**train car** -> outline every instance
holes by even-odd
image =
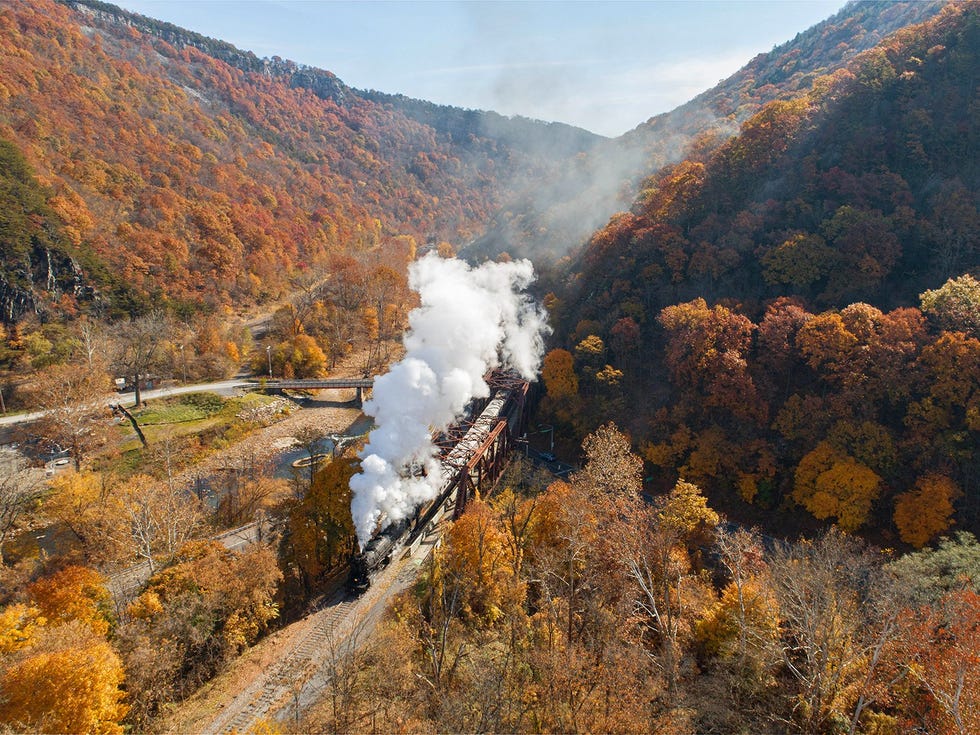
[[[443,504],[454,487],[451,481],[469,461],[501,418],[506,418],[510,408],[511,390],[503,389],[495,392],[480,413],[453,448],[441,459],[443,480],[439,493],[433,500],[420,506],[411,517],[390,525],[371,538],[364,550],[353,554],[351,558],[347,587],[353,594],[361,594],[370,587],[370,575],[387,565],[395,548],[405,535],[413,538],[435,515],[439,506]]]

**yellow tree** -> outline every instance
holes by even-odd
[[[794,479],[793,498],[819,519],[835,517],[842,530],[852,532],[861,526],[866,520],[872,504],[880,492],[881,478],[872,470],[852,457],[838,450],[827,442],[822,442],[803,458],[797,468]]]
[[[574,359],[569,351],[562,349],[552,349],[544,358],[542,366],[542,377],[549,397],[557,400],[576,396],[578,392],[578,379],[574,371]]]
[[[0,722],[15,730],[39,732],[116,734],[124,732],[120,722],[127,710],[122,689],[124,670],[119,658],[107,642],[84,624],[74,622],[44,629],[35,645],[23,650],[0,676]]]
[[[89,472],[69,472],[58,474],[51,482],[51,493],[44,503],[43,510],[51,518],[61,522],[74,533],[81,544],[84,556],[91,561],[115,560],[123,553],[124,547],[120,542],[124,529],[125,518],[122,506],[110,491],[101,474]]]
[[[953,480],[943,475],[932,473],[918,478],[913,489],[899,495],[896,499],[893,518],[902,540],[920,549],[933,538],[949,528],[954,510],[952,502],[963,494]]]
[[[443,564],[443,576],[451,575],[462,586],[461,612],[463,616],[482,620],[492,624],[503,615],[508,582],[512,579],[512,562],[504,533],[500,530],[494,511],[482,501],[475,501],[453,525],[448,533],[448,547]]]
[[[86,625],[99,635],[104,635],[109,632],[111,617],[111,598],[102,575],[90,568],[72,565],[64,568],[46,577],[41,578],[28,587],[27,596],[50,625],[76,620]]]
[[[34,644],[39,630],[46,622],[36,607],[20,603],[8,606],[0,611],[0,656],[6,656],[14,652]]]
[[[622,533],[621,558],[636,591],[636,608],[641,613],[636,620],[646,644],[653,650],[666,681],[668,703],[675,701],[685,643],[692,637],[695,621],[710,602],[704,583],[694,575],[686,544],[701,527],[717,524],[718,515],[707,506],[697,486],[680,480],[668,495],[658,498],[652,507],[644,503],[634,504],[629,525],[637,529],[636,533]]]

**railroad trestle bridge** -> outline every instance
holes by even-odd
[[[509,371],[495,370],[484,376],[491,391],[488,397],[474,401],[469,412],[470,419],[458,423],[434,438],[441,451],[440,456],[447,479],[440,493],[440,499],[454,498],[454,517],[458,518],[473,495],[485,496],[490,493],[507,464],[516,439],[525,433],[530,411],[530,382]],[[297,379],[251,379],[252,383],[269,391],[300,390],[357,389],[356,402],[359,407],[363,402],[363,391],[373,387],[374,377],[359,378]]]
[[[454,518],[458,518],[465,509],[467,502],[475,496],[485,497],[490,494],[507,465],[516,439],[526,431],[530,410],[530,382],[507,372],[495,371],[487,377],[491,395],[476,404],[470,414],[474,419],[462,422],[437,439],[437,445],[442,448],[441,460],[447,479],[440,494],[441,498],[454,500]]]

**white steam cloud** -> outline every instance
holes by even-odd
[[[410,265],[409,286],[419,293],[421,305],[409,314],[409,330],[403,339],[407,354],[385,374],[375,378],[372,397],[363,406],[366,413],[373,416],[377,425],[361,453],[361,472],[351,478],[353,520],[362,549],[380,521],[384,526],[410,516],[417,506],[435,496],[444,479],[431,438],[432,430],[444,430],[462,415],[469,400],[490,395],[483,377],[488,370],[502,365],[514,369],[529,381],[536,375],[543,350],[543,337],[548,330],[545,313],[522,292],[535,279],[531,263],[525,260],[472,267],[457,259],[444,259],[431,253]],[[402,476],[404,469],[419,464],[427,470],[424,477]]]

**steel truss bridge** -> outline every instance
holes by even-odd
[[[454,520],[464,512],[467,502],[475,496],[484,497],[490,494],[507,465],[516,439],[525,433],[530,411],[530,383],[512,373],[496,371],[487,376],[487,382],[490,387],[490,397],[478,402],[470,414],[474,419],[459,423],[435,441],[441,449],[441,461],[449,477],[439,497],[454,499]]]

